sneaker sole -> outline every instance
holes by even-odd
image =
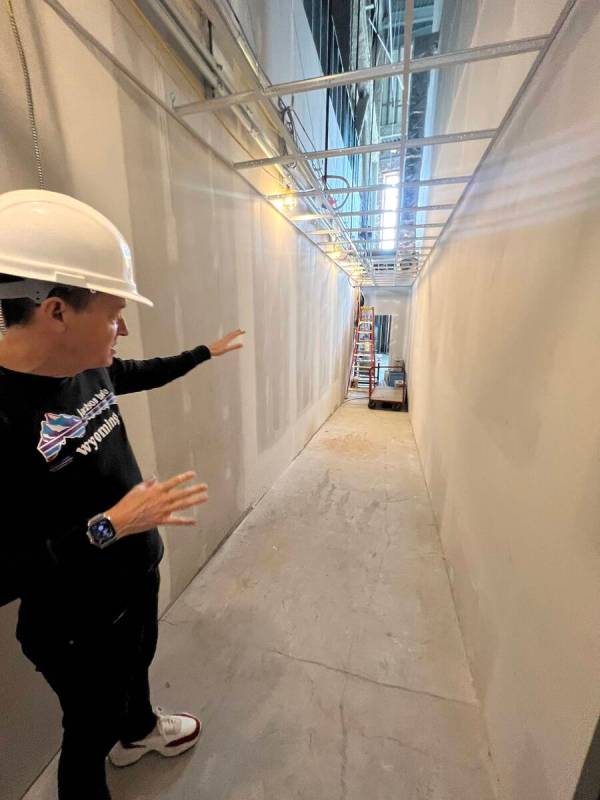
[[[181,744],[170,747],[166,747],[161,749],[157,748],[135,747],[125,749],[122,755],[129,754],[126,758],[121,757],[116,759],[109,753],[109,760],[112,765],[119,768],[130,766],[138,761],[145,755],[152,752],[157,753],[163,757],[169,758],[178,756],[195,745],[200,737],[203,729],[202,723],[198,719],[198,729],[183,740]]]

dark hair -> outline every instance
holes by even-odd
[[[7,299],[0,301],[2,313],[6,328],[17,325],[25,325],[31,321],[37,305],[34,301],[28,298],[19,298],[17,299]],[[86,308],[94,295],[87,289],[58,285],[50,292],[49,297],[57,297],[63,300],[76,311],[80,311]],[[0,275],[0,283],[10,283],[22,280],[18,277],[6,275]]]

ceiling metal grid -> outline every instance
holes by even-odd
[[[185,23],[178,15],[183,4],[200,12],[209,20],[210,35],[236,78],[211,79],[207,99],[173,105],[181,119],[198,114],[234,112],[260,151],[232,166],[251,182],[260,169],[276,170],[276,180],[286,191],[264,192],[264,197],[359,285],[404,286],[412,284],[438,245],[483,163],[577,0],[568,0],[551,33],[448,52],[439,52],[440,33],[433,18],[434,0],[347,0],[303,0],[325,73],[284,82],[269,81],[230,0],[136,0],[139,6],[161,17],[162,23],[185,31]],[[430,78],[433,71],[525,54],[537,54],[499,126],[445,133],[425,131],[425,119],[435,101],[436,88]],[[469,174],[429,175],[425,166],[427,149],[467,143],[482,142],[482,154]],[[316,148],[294,107],[294,97],[325,90],[325,147]],[[345,69],[332,8],[349,16],[348,29],[356,32],[354,69]],[[458,194],[450,203],[419,203],[423,191],[455,186]],[[326,134],[332,124],[341,132],[345,123],[348,142],[341,146]],[[326,57],[323,62],[323,35],[318,41],[316,26],[323,25],[322,13],[326,13],[327,36]],[[361,39],[361,26],[369,31],[367,47]],[[341,51],[331,58],[330,42]],[[223,70],[211,50],[214,68]],[[365,108],[372,116],[368,125]],[[346,67],[352,62],[347,51]]]

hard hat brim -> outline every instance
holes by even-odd
[[[49,284],[60,285],[82,288],[118,297],[149,306],[154,308],[154,302],[137,292],[136,287],[127,284],[123,281],[113,281],[111,286],[108,281],[97,282],[64,267],[61,271],[56,270],[40,278],[40,270],[33,265],[25,266],[17,263],[17,258],[5,264],[0,254],[0,274],[13,276],[31,280],[42,281]]]
[[[116,290],[107,291],[107,289],[98,285],[93,285],[92,283],[88,283],[87,288],[98,292],[99,293],[107,294],[118,297],[145,305],[153,309],[154,304],[151,300],[140,294],[126,291]]]

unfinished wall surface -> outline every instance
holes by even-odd
[[[167,552],[162,567],[162,608],[175,598],[248,509],[263,494],[343,398],[351,339],[352,294],[347,278],[208,148],[204,147],[62,22],[44,2],[15,3],[32,77],[48,188],[88,202],[110,217],[132,243],[141,291],[155,300],[155,310],[128,308],[129,339],[119,347],[122,357],[140,357],[170,353],[213,340],[238,325],[248,331],[245,351],[203,365],[183,380],[147,395],[123,398],[120,403],[144,473],[163,477],[193,467],[210,486],[210,503],[198,511],[195,528],[164,531]],[[0,611],[2,683],[0,796],[5,800],[18,799],[59,745],[59,710],[53,697],[13,641],[15,604]],[[129,3],[70,1],[63,4],[157,94],[168,102],[172,91],[184,102],[198,96],[184,75],[155,42]],[[37,187],[20,68],[5,13],[0,16],[0,64],[3,84],[0,147],[0,191]],[[232,158],[246,156],[213,118],[197,121],[205,138],[220,145]]]
[[[416,285],[410,370],[412,419],[450,567],[457,604],[484,713],[503,800],[571,800],[600,708],[598,665],[600,661],[600,580],[599,423],[600,270],[600,96],[598,92],[600,24],[599,4],[582,0],[577,5],[440,247]],[[479,3],[474,33],[495,23],[494,41],[548,31],[548,3]],[[453,112],[454,121],[503,94],[502,86],[466,78],[463,71]],[[432,167],[436,175],[445,175],[442,156]],[[513,25],[526,15],[528,31]],[[505,37],[498,28],[498,15],[505,20]],[[534,32],[535,17],[545,23]]]

